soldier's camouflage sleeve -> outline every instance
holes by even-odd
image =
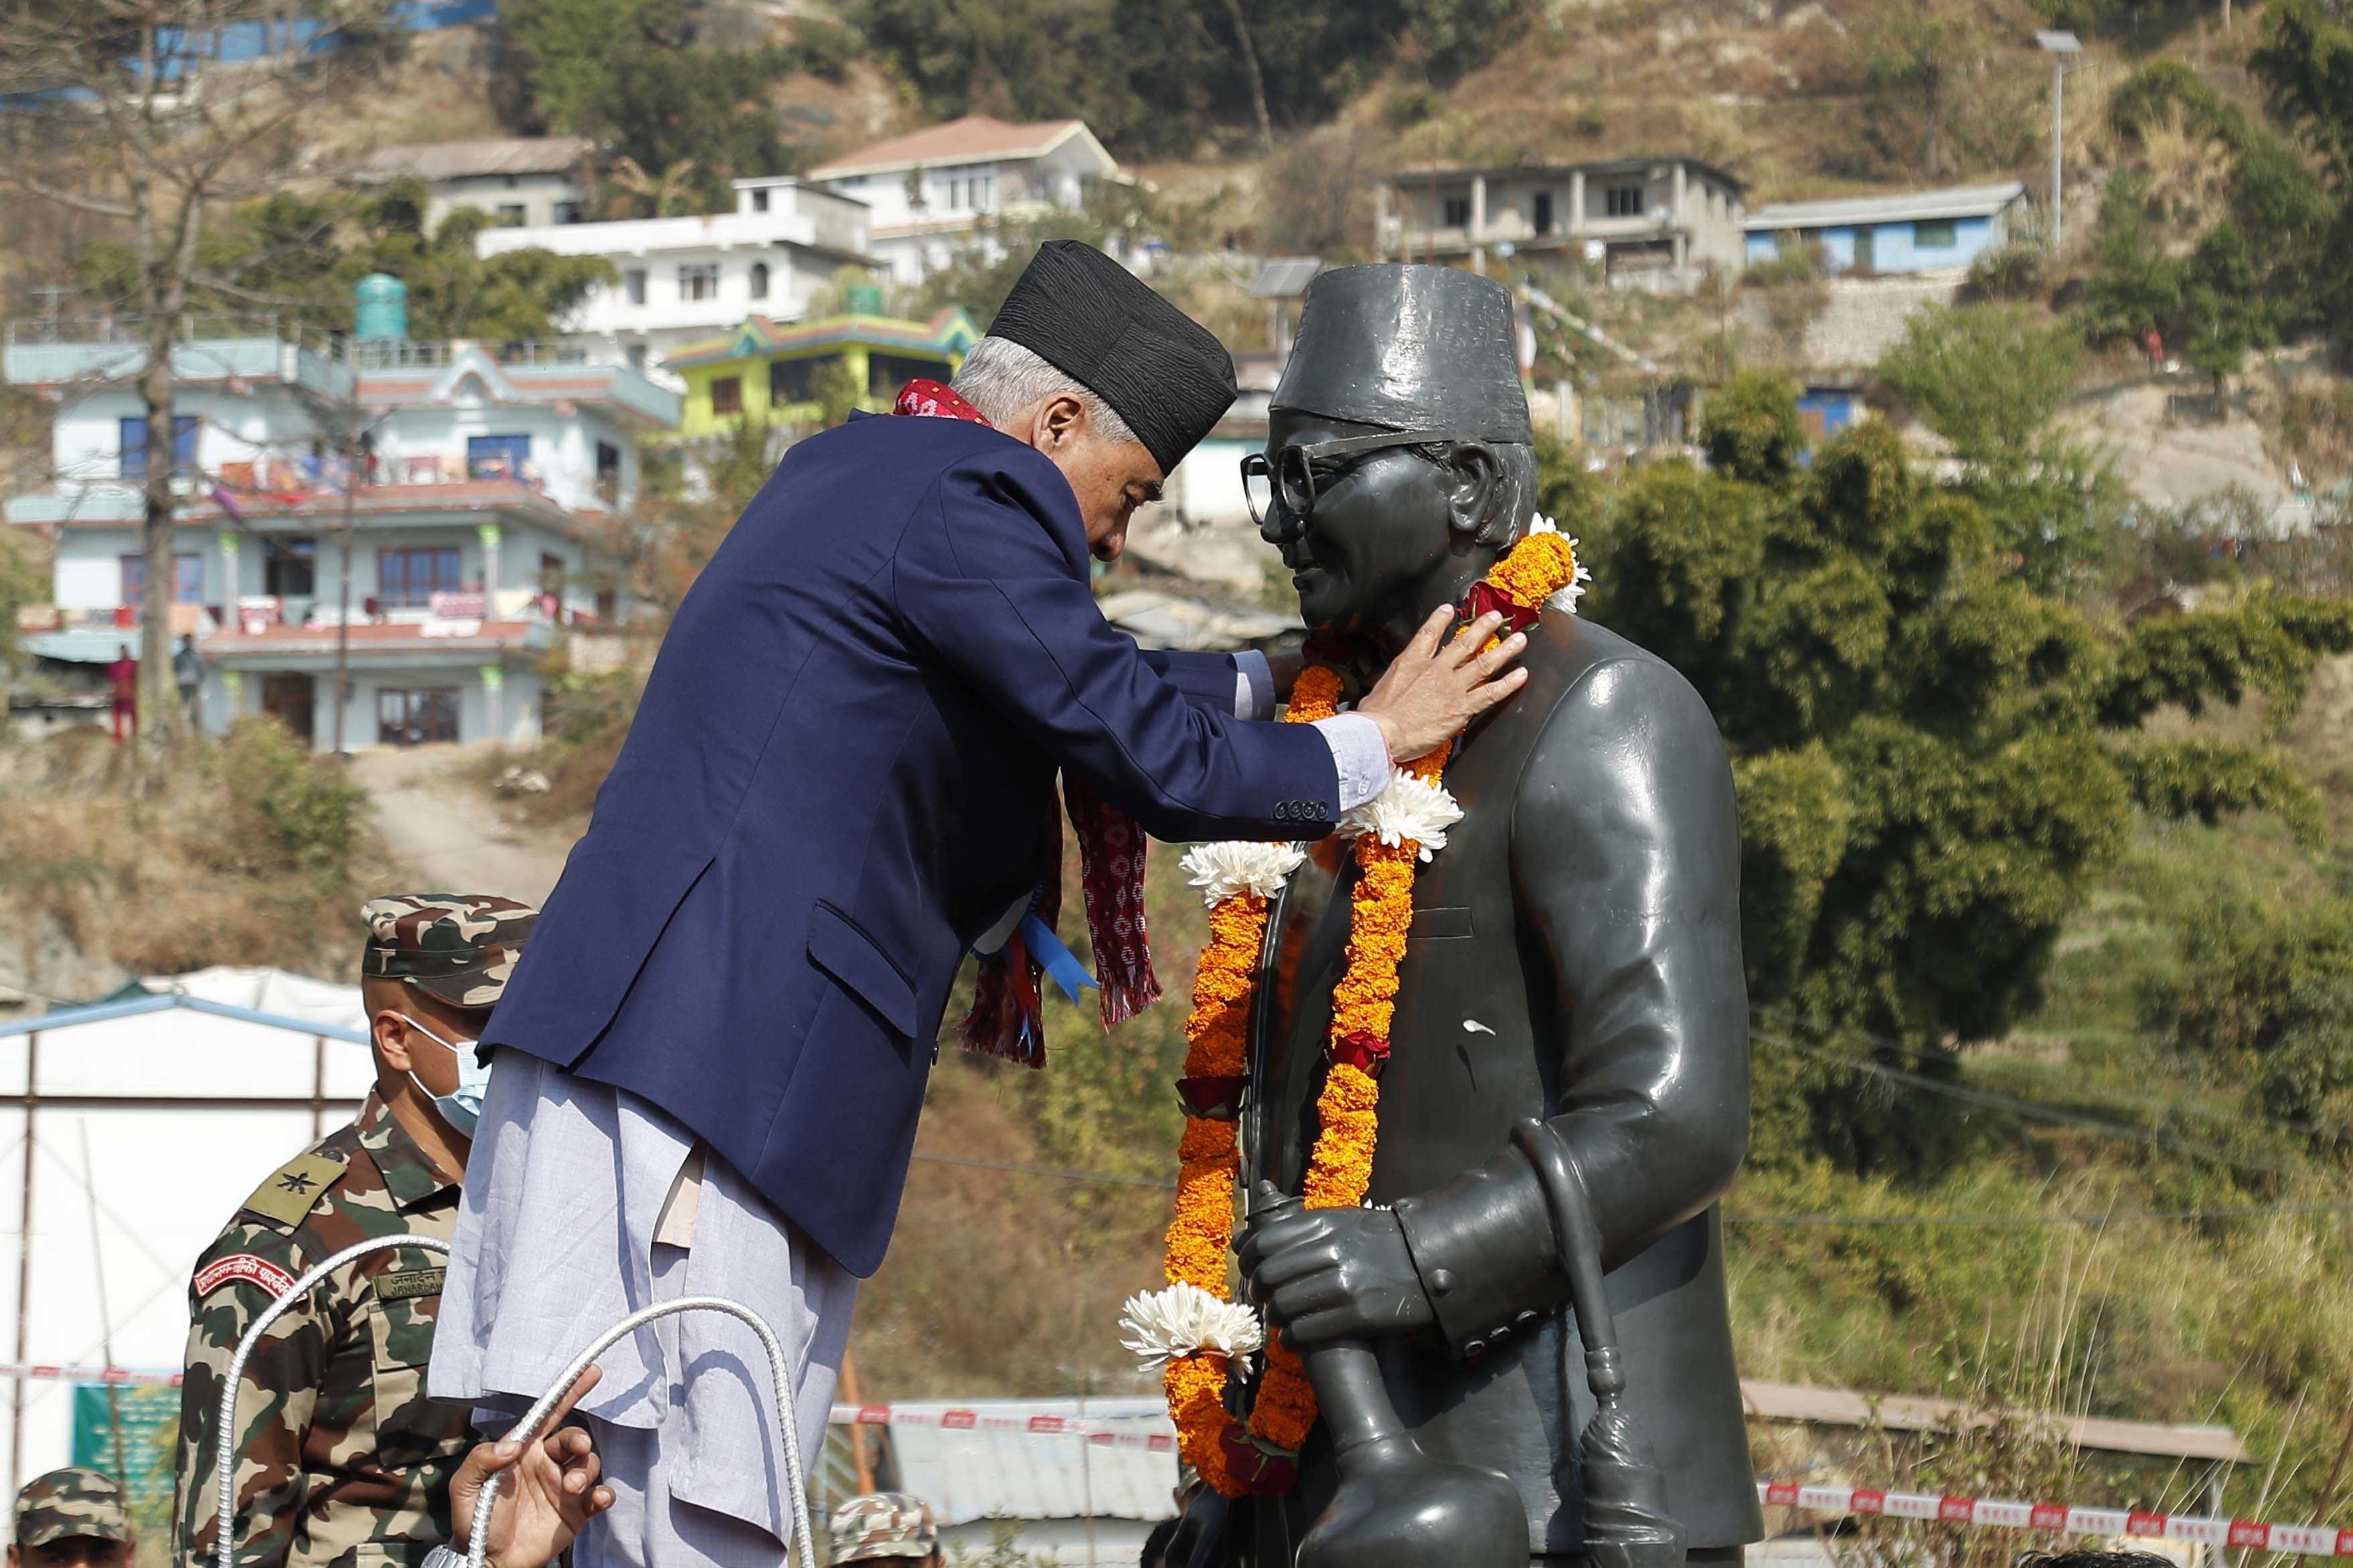
[[[233,1224],[200,1259],[191,1285],[191,1327],[185,1364],[174,1518],[174,1568],[212,1563],[217,1552],[218,1411],[224,1378],[240,1338],[307,1265],[288,1233],[246,1217]],[[330,1280],[278,1320],[247,1363],[237,1404],[238,1430],[227,1437],[237,1454],[237,1563],[246,1568],[283,1568],[301,1517],[306,1479],[303,1447],[312,1426],[328,1352],[338,1332]]]

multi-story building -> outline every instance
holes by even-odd
[[[869,205],[872,251],[888,261],[894,280],[911,283],[945,267],[965,251],[990,248],[986,226],[993,219],[1018,220],[1048,210],[1080,208],[1103,184],[1122,179],[1116,161],[1080,120],[1014,124],[985,115],[970,115],[909,134],[878,142],[808,172],[807,181]]]
[[[378,149],[359,175],[364,183],[377,184],[406,176],[419,179],[428,189],[427,227],[436,227],[455,208],[474,206],[489,214],[503,227],[540,227],[582,221],[586,195],[579,174],[595,144],[577,135],[432,143]]]
[[[927,323],[882,316],[871,308],[877,301],[860,300],[870,310],[785,326],[755,314],[727,335],[683,347],[670,357],[668,367],[686,382],[681,433],[690,439],[716,434],[736,423],[812,426],[825,416],[829,371],[839,394],[865,412],[885,412],[906,382],[920,377],[949,381],[979,333],[961,309],[943,311]]]
[[[536,247],[565,255],[603,257],[616,268],[617,280],[593,288],[564,324],[569,331],[614,344],[631,365],[674,388],[678,384],[661,368],[663,360],[681,345],[725,331],[751,313],[789,322],[805,313],[811,299],[845,267],[871,269],[882,265],[868,252],[868,213],[864,203],[788,176],[734,180],[735,210],[725,214],[485,230],[476,241],[482,256]]]
[[[1490,255],[1567,251],[1599,262],[1615,286],[1687,289],[1710,268],[1736,274],[1743,266],[1743,184],[1730,174],[1694,157],[1660,157],[1547,165],[1429,169],[1398,174],[1379,189],[1378,236],[1384,259],[1470,262],[1482,269]]]
[[[338,653],[350,674],[340,733],[345,748],[448,740],[535,739],[542,718],[541,661],[565,626],[607,623],[623,609],[596,545],[602,521],[635,500],[642,440],[677,426],[680,401],[597,344],[324,341],[269,320],[196,322],[174,354],[175,463],[174,629],[195,629],[206,670],[201,706],[206,729],[266,713],[323,749],[333,744]],[[147,456],[142,405],[124,378],[142,355],[135,323],[15,323],[5,349],[5,379],[56,402],[49,480],[5,501],[6,523],[49,531],[55,542],[53,630],[33,637],[34,654],[103,661],[134,637],[145,567],[140,542]],[[362,431],[356,464],[340,457],[336,430]]]
[[[1758,208],[1744,219],[1749,265],[1773,261],[1786,245],[1810,252],[1824,270],[1835,276],[1874,276],[1966,268],[1981,254],[2009,243],[2013,222],[2026,208],[2026,189],[2021,182],[2011,181],[1985,185],[1910,192],[1894,195],[1771,205]]]

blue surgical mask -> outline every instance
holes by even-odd
[[[478,1041],[453,1042],[409,1015],[400,1015],[414,1028],[450,1049],[457,1062],[458,1082],[451,1095],[434,1095],[410,1069],[409,1075],[421,1091],[427,1094],[446,1123],[461,1135],[470,1138],[478,1126],[486,1098],[491,1069],[481,1058]]]

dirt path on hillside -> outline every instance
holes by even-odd
[[[572,842],[571,835],[521,821],[483,783],[485,747],[436,745],[406,749],[381,748],[358,752],[351,763],[352,780],[371,791],[375,826],[385,842],[392,868],[371,892],[436,890],[494,893],[534,903],[543,902],[557,879]]]

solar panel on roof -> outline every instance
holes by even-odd
[[[1252,297],[1283,299],[1299,297],[1324,266],[1320,258],[1275,258],[1265,263],[1250,289]]]

